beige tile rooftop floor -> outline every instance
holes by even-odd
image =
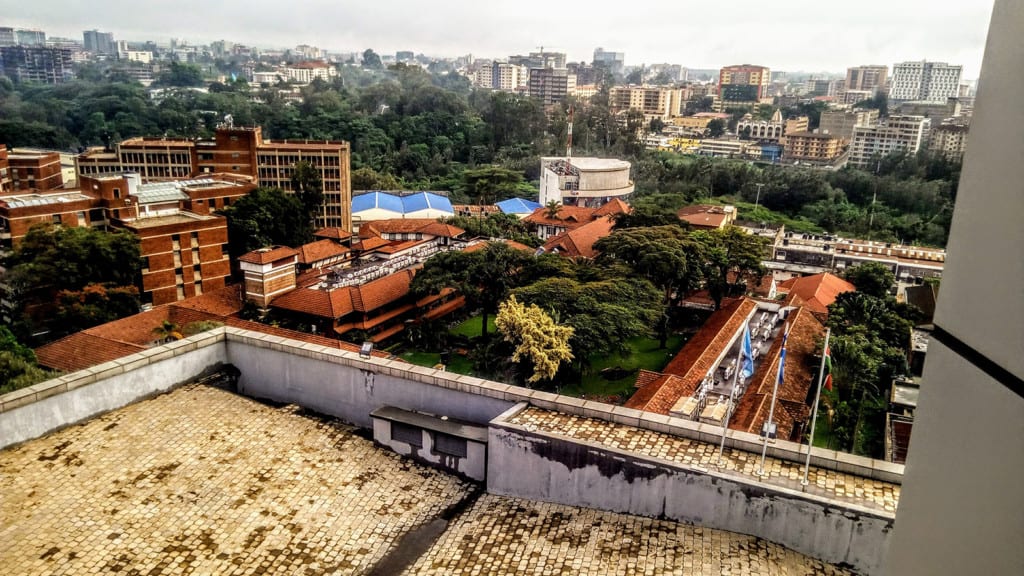
[[[717,470],[719,445],[637,428],[620,424],[532,407],[527,407],[508,421],[532,431],[552,433],[656,458]],[[807,493],[852,503],[867,508],[895,513],[900,491],[899,485],[819,468],[811,466]],[[756,474],[760,464],[760,454],[727,449],[724,454],[721,470],[795,490],[801,490],[802,465],[768,457],[765,466],[768,477],[762,478]]]
[[[470,485],[444,473],[420,466],[375,446],[345,425],[302,413],[292,407],[275,408],[214,388],[190,385],[0,452],[0,573],[6,576],[110,574],[146,575],[319,574],[364,574],[397,548],[400,538],[472,492]],[[413,574],[715,574],[843,574],[839,570],[756,538],[657,520],[485,495],[461,514],[407,572]]]
[[[485,495],[451,525],[430,550],[404,573],[409,576],[491,574],[557,575],[570,574],[621,576],[674,574],[718,576],[723,574],[777,576],[850,574],[843,570],[808,558],[783,547],[749,536],[697,527],[674,522],[490,495]]]

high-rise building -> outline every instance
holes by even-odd
[[[0,74],[19,82],[33,82],[49,84],[55,84],[62,83],[73,76],[72,65],[72,51],[65,48],[51,48],[36,46],[6,46],[0,48]]]
[[[45,46],[46,42],[46,35],[44,31],[40,30],[20,29],[16,29],[15,32],[16,43],[25,46]]]
[[[117,54],[117,46],[112,33],[106,32],[100,32],[96,30],[88,30],[83,32],[83,46],[85,51],[95,54],[108,55],[113,55]]]
[[[850,111],[834,110],[823,111],[820,118],[819,131],[840,137],[848,142],[852,140],[854,128],[857,127],[874,125],[878,122],[879,112],[875,109],[855,109]]]
[[[614,74],[622,74],[624,66],[624,52],[615,52],[605,51],[602,47],[597,47],[593,54],[593,64],[596,66],[602,66]]]
[[[937,126],[932,129],[928,148],[931,153],[940,155],[950,160],[961,161],[966,150],[969,128],[968,124],[964,122],[950,122]]]
[[[872,91],[877,92],[886,90],[888,71],[888,67],[883,65],[862,65],[848,68],[845,83],[845,89],[848,91]]]
[[[576,84],[576,77],[568,72],[566,68],[531,68],[529,72],[528,90],[531,97],[538,99],[545,105],[552,104],[564,100],[568,94],[575,90]]]
[[[870,167],[875,159],[899,151],[904,151],[915,155],[928,142],[931,120],[922,116],[890,116],[883,125],[854,127],[849,159],[852,165],[859,167]]]
[[[16,39],[15,30],[9,27],[0,27],[0,47],[7,46],[12,46],[17,43]]]
[[[683,103],[683,90],[678,88],[646,86],[617,86],[610,89],[609,98],[609,105],[614,113],[632,109],[641,111],[648,120],[655,117],[666,119],[681,115]]]
[[[904,101],[920,101],[945,102],[949,98],[958,96],[962,70],[962,65],[952,65],[942,62],[912,61],[894,65],[893,76],[889,91],[889,100]]]
[[[528,81],[528,70],[522,66],[513,64],[506,62],[494,62],[491,68],[491,87],[496,89],[510,91],[526,85]]]
[[[766,97],[771,76],[769,68],[761,66],[744,64],[724,67],[720,70],[719,87],[719,96],[723,102],[746,102],[750,103],[757,102]]]

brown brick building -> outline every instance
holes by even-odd
[[[319,170],[323,183],[325,203],[316,223],[318,228],[337,227],[351,231],[350,145],[342,141],[265,141],[260,127],[244,128],[226,126],[218,129],[213,140],[199,140],[152,138],[134,138],[118,143],[112,151],[94,147],[76,158],[76,173],[78,177],[127,172],[138,172],[144,181],[205,177],[216,174],[231,174],[254,177],[259,186],[292,190],[291,177],[297,162],[308,161]]]
[[[26,149],[15,149],[9,152],[5,150],[6,162],[8,166],[11,191],[25,191],[34,190],[43,191],[59,189],[63,187],[63,177],[59,153]]]
[[[833,162],[844,153],[844,140],[837,135],[804,131],[787,134],[783,156],[787,159],[823,163]]]
[[[228,241],[226,221],[222,216],[201,215],[181,211],[171,214],[114,221],[114,227],[127,229],[139,237],[143,261],[142,278],[143,302],[155,305],[170,303],[224,287],[226,278],[230,275],[230,262],[224,246]]]
[[[245,176],[220,176],[184,181],[168,181],[143,184],[138,174],[85,176],[80,179],[80,190],[12,195],[0,198],[0,248],[12,248],[35,224],[50,223],[65,226],[100,226],[130,230],[140,238],[143,261],[142,278],[142,298],[145,303],[164,304],[223,287],[231,269],[226,247],[228,239],[225,219],[210,213],[251,192],[256,186]]]
[[[0,144],[0,195],[8,193],[12,190],[12,184],[9,166],[8,152],[6,145]]]

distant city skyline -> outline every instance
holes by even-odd
[[[0,25],[43,29],[48,35],[81,39],[83,30],[112,31],[118,40],[163,42],[179,37],[193,44],[204,44],[221,39],[266,48],[288,48],[307,43],[335,52],[360,52],[369,47],[384,55],[403,49],[438,57],[456,57],[470,53],[479,58],[494,58],[544,49],[567,53],[569,61],[590,61],[595,47],[625,53],[626,66],[667,62],[698,69],[714,69],[728,64],[751,63],[782,71],[843,72],[849,65],[884,64],[924,59],[964,65],[964,79],[977,79],[993,0],[940,6],[924,0],[863,0],[855,8],[829,9],[816,0],[786,0],[769,6],[750,0],[721,4],[687,5],[676,3],[658,7],[656,14],[608,11],[593,3],[567,2],[562,4],[525,0],[512,5],[495,5],[467,0],[451,0],[427,9],[423,3],[401,0],[365,4],[344,0],[308,0],[286,4],[263,0],[208,2],[187,0],[126,11],[117,0],[102,0],[71,4],[49,0],[30,2],[0,0]]]

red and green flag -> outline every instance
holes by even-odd
[[[830,347],[826,347],[824,353],[824,388],[830,391],[832,390],[832,364],[830,351]]]

